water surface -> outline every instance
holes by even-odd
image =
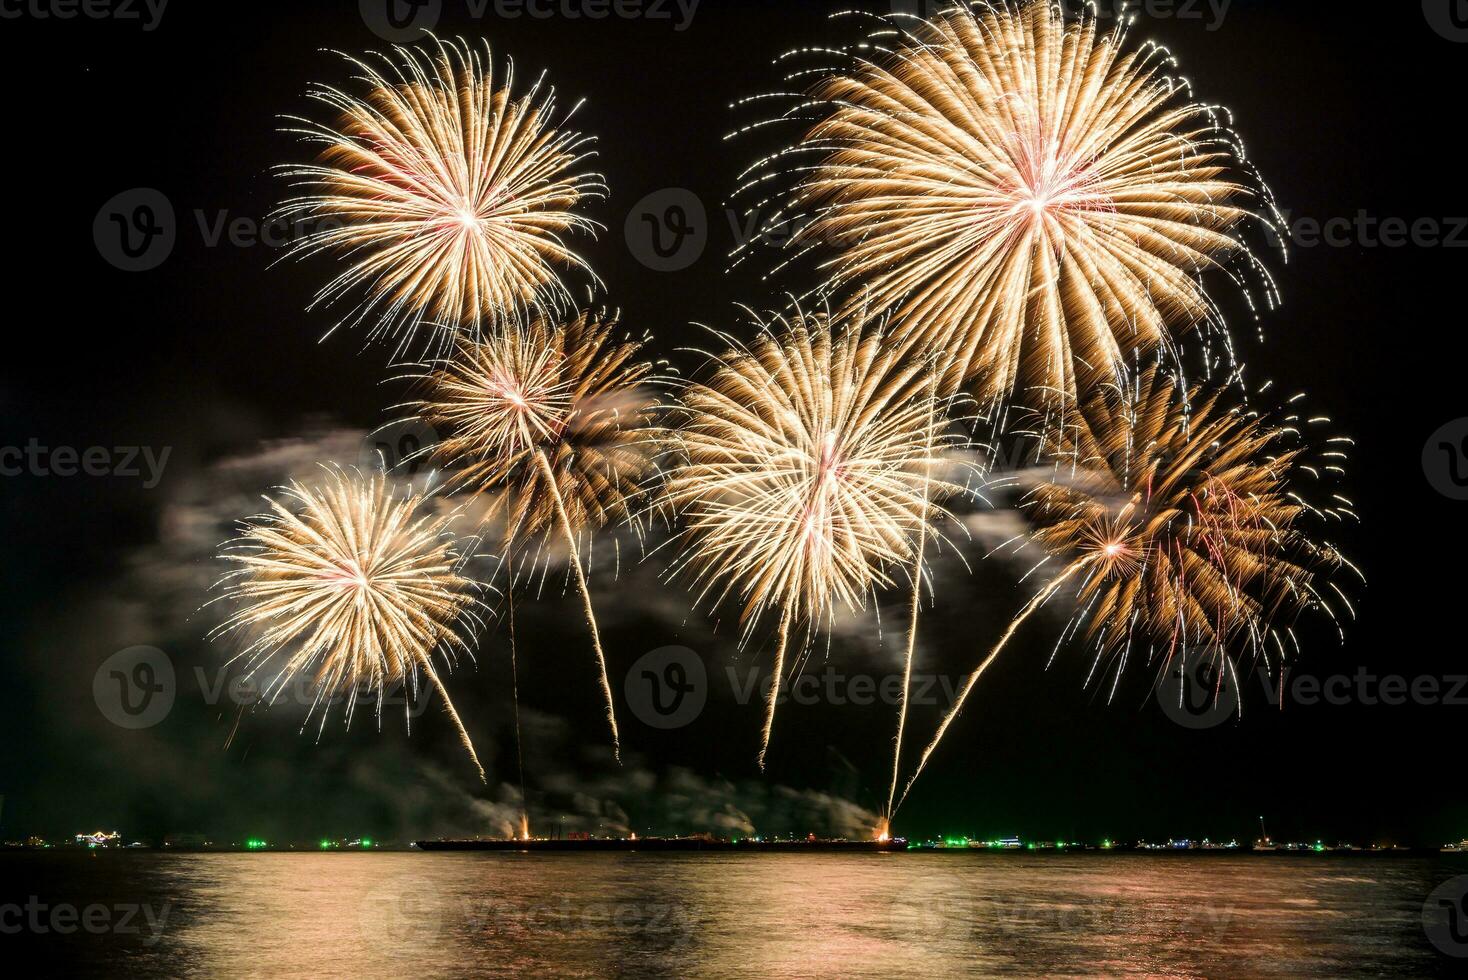
[[[22,906],[0,912],[0,949],[37,946],[62,975],[372,977],[574,976],[1072,976],[1273,977],[1452,976],[1462,964],[1434,948],[1423,932],[1423,905],[1434,888],[1468,870],[1458,857],[889,854],[661,854],[325,853],[189,854],[45,852],[0,855],[0,902]]]

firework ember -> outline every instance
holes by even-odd
[[[953,5],[925,21],[895,15],[841,67],[822,70],[786,120],[820,116],[796,145],[755,165],[747,191],[792,174],[793,189],[766,223],[769,235],[785,235],[792,253],[818,252],[831,292],[846,297],[848,309],[867,305],[894,313],[894,338],[916,349],[941,349],[954,357],[946,380],[988,403],[1019,392],[1028,403],[1077,395],[1077,373],[1092,366],[1119,376],[1137,350],[1170,346],[1177,332],[1223,322],[1197,277],[1238,259],[1273,302],[1273,285],[1240,236],[1240,227],[1257,212],[1275,213],[1267,189],[1255,179],[1219,109],[1196,102],[1161,48],[1129,46],[1124,25],[1103,33],[1093,16],[1070,17],[1052,2],[1015,4]],[[754,211],[770,215],[767,200]]]
[[[652,469],[653,403],[645,388],[653,366],[637,360],[639,343],[615,339],[616,319],[584,312],[563,325],[539,319],[527,326],[505,324],[478,340],[460,339],[454,356],[434,366],[422,379],[425,395],[415,406],[423,419],[448,436],[430,451],[432,460],[446,468],[451,487],[492,494],[494,510],[504,519],[506,554],[519,554],[529,542],[556,533],[565,543],[590,630],[615,751],[618,741],[614,704],[594,612],[582,564],[583,541],[614,520],[637,521],[629,502]]]
[[[387,685],[413,681],[420,670],[443,697],[443,703],[482,779],[484,772],[432,659],[436,652],[452,660],[458,653],[471,654],[464,630],[477,624],[476,584],[456,572],[458,554],[449,530],[453,516],[432,516],[413,493],[396,494],[383,477],[362,478],[333,470],[320,488],[293,482],[278,499],[267,498],[271,511],[245,522],[240,537],[224,550],[224,557],[237,567],[221,581],[224,599],[236,609],[217,634],[240,633],[248,642],[240,656],[252,675],[275,668],[263,687],[270,701],[296,679],[308,679],[319,703],[345,695],[348,723],[359,693],[370,692],[380,714]]]
[[[763,766],[792,629],[804,623],[810,632],[829,622],[837,607],[863,607],[873,590],[893,583],[888,570],[914,561],[919,541],[945,515],[940,499],[960,489],[943,477],[952,464],[949,438],[938,428],[944,409],[932,395],[920,359],[901,359],[879,332],[829,323],[825,315],[807,315],[797,310],[791,321],[759,322],[759,339],[718,358],[710,381],[689,386],[683,397],[681,427],[674,433],[681,464],[670,476],[665,499],[684,522],[684,550],[674,567],[675,575],[687,568],[701,597],[716,605],[734,595],[742,603],[743,638],[747,641],[765,612],[778,611],[778,642],[760,753]]]
[[[1061,566],[1048,585],[1030,601],[968,681],[918,764],[915,780],[978,680],[1023,622],[1068,583],[1076,582],[1076,613],[1059,639],[1079,635],[1096,651],[1091,673],[1112,672],[1112,692],[1129,662],[1139,655],[1164,670],[1191,651],[1215,659],[1222,678],[1234,654],[1282,661],[1299,651],[1293,624],[1305,612],[1320,612],[1339,624],[1341,614],[1354,615],[1349,600],[1332,578],[1341,568],[1360,574],[1334,546],[1316,534],[1317,527],[1354,518],[1349,502],[1335,494],[1330,505],[1316,507],[1304,499],[1305,486],[1341,474],[1348,439],[1333,438],[1317,451],[1302,442],[1297,415],[1273,421],[1240,407],[1228,408],[1221,390],[1186,392],[1156,367],[1145,370],[1127,387],[1095,383],[1070,422],[1044,431],[1045,453],[1056,462],[1052,479],[1032,488],[1022,508],[1031,525],[1030,540]]]
[[[292,251],[301,257],[329,251],[349,262],[318,294],[317,303],[330,303],[348,294],[360,294],[350,320],[372,320],[371,334],[396,337],[400,349],[410,346],[419,327],[431,323],[439,351],[459,333],[477,334],[482,324],[564,309],[570,300],[560,269],[590,270],[565,240],[597,227],[575,209],[606,191],[599,175],[582,169],[590,157],[590,138],[560,128],[555,96],[541,77],[523,95],[515,95],[512,65],[498,77],[490,48],[440,40],[432,51],[396,47],[397,57],[365,61],[349,57],[367,91],[359,95],[320,85],[310,96],[338,115],[331,125],[296,119],[293,131],[322,151],[318,163],[283,168],[283,174],[305,193],[284,203],[280,215],[305,230]]]

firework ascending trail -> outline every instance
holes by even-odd
[[[441,352],[458,332],[477,333],[481,325],[516,317],[527,309],[545,313],[565,308],[570,298],[558,270],[589,267],[564,241],[573,234],[595,232],[595,224],[575,211],[583,200],[605,194],[601,176],[581,169],[590,156],[590,138],[559,129],[554,92],[540,78],[524,95],[514,95],[512,65],[497,79],[493,53],[463,43],[437,41],[433,51],[396,47],[397,56],[368,62],[349,57],[367,91],[360,96],[322,85],[310,96],[339,115],[331,125],[296,119],[296,134],[322,148],[319,163],[281,169],[304,194],[284,202],[279,215],[305,232],[292,246],[302,257],[324,251],[343,256],[350,264],[318,293],[317,303],[329,303],[347,294],[359,294],[351,320],[373,319],[372,335],[397,336],[400,350],[409,346],[419,325],[433,322]]]
[[[1187,396],[1156,367],[1144,370],[1128,388],[1098,383],[1081,403],[1074,424],[1045,433],[1046,453],[1057,462],[1054,478],[1030,490],[1023,507],[1031,526],[1029,539],[1064,566],[1058,575],[1030,602],[970,678],[924,754],[907,788],[911,787],[977,681],[1023,621],[1068,582],[1077,581],[1076,614],[1060,638],[1082,633],[1095,652],[1092,676],[1108,661],[1115,681],[1138,652],[1165,670],[1193,649],[1217,659],[1221,678],[1234,651],[1268,661],[1270,644],[1282,660],[1297,643],[1291,626],[1304,611],[1317,610],[1338,621],[1336,606],[1353,613],[1347,598],[1329,577],[1342,567],[1360,574],[1330,543],[1315,536],[1305,524],[1355,518],[1347,501],[1333,495],[1334,506],[1318,508],[1304,502],[1300,484],[1342,472],[1346,439],[1332,439],[1309,459],[1292,416],[1277,424],[1248,411],[1223,407],[1220,393],[1195,390]]]
[[[918,530],[916,551],[913,563],[913,578],[906,646],[904,657],[903,683],[894,743],[892,773],[882,825],[875,835],[879,839],[886,839],[889,835],[891,818],[900,771],[903,743],[907,719],[922,597],[927,538],[928,507],[932,489],[925,483],[923,490],[922,524]],[[930,405],[926,439],[930,455],[933,449],[938,422],[938,388],[942,374],[935,364],[930,365],[931,376]]]
[[[824,69],[784,120],[818,117],[797,144],[753,166],[746,192],[791,175],[794,185],[778,209],[762,199],[753,206],[772,241],[784,239],[793,253],[823,255],[828,289],[849,303],[892,312],[895,340],[952,354],[949,385],[964,383],[984,404],[1021,391],[1028,401],[1077,395],[1077,373],[1097,367],[1119,378],[1136,350],[1170,346],[1175,331],[1221,325],[1221,316],[1196,277],[1237,258],[1274,302],[1273,284],[1240,238],[1241,225],[1257,211],[1276,214],[1269,194],[1246,163],[1237,138],[1220,124],[1223,111],[1195,102],[1164,51],[1148,46],[1129,51],[1124,26],[1102,34],[1094,17],[1067,17],[1056,3],[1031,0],[1015,5],[953,5],[926,21],[896,14],[839,68]],[[810,70],[791,75],[805,87]]]
[[[716,605],[732,595],[742,601],[743,641],[747,641],[765,612],[778,611],[777,646],[758,761],[764,764],[792,631],[804,625],[808,635],[829,622],[837,606],[863,607],[874,589],[891,584],[887,569],[913,559],[916,540],[947,514],[938,502],[960,488],[941,477],[951,463],[948,438],[932,430],[943,410],[928,396],[920,359],[901,359],[878,332],[830,325],[825,315],[808,316],[797,310],[791,321],[759,322],[759,338],[720,357],[709,382],[690,385],[682,397],[681,424],[673,434],[681,464],[669,475],[665,500],[684,523],[684,549],[671,574],[689,570],[700,597]]]
[[[239,632],[249,640],[241,655],[253,675],[283,657],[275,675],[265,686],[266,700],[272,700],[299,678],[311,681],[316,705],[344,695],[348,723],[359,694],[370,691],[380,716],[386,686],[412,680],[420,669],[442,696],[444,706],[483,780],[484,771],[433,662],[433,654],[470,653],[462,628],[473,624],[477,609],[476,584],[455,572],[458,556],[448,529],[454,517],[422,513],[417,495],[397,495],[382,477],[360,478],[332,470],[324,485],[316,489],[294,482],[280,499],[268,499],[271,512],[246,521],[240,537],[224,550],[224,557],[238,566],[222,580],[223,598],[236,609],[216,634]]]
[[[641,344],[613,339],[616,319],[583,312],[569,323],[553,325],[542,319],[529,325],[505,324],[478,340],[460,339],[454,356],[434,366],[423,380],[425,395],[415,406],[424,420],[448,436],[431,450],[432,460],[446,468],[451,487],[493,494],[495,506],[505,521],[505,554],[518,554],[526,541],[557,533],[564,541],[591,635],[615,753],[620,753],[614,703],[596,620],[583,568],[581,540],[615,520],[633,520],[629,501],[652,468],[652,402],[644,389],[652,365],[635,360]]]

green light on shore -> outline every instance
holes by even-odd
[[[373,846],[373,843],[371,839],[364,838],[361,842],[362,847],[369,848]]]
[[[321,840],[320,845],[321,849],[328,849],[332,846],[332,842],[328,840]]]

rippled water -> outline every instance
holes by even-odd
[[[939,976],[944,975],[1253,977],[1450,976],[1468,960],[1452,960],[1427,942],[1422,921],[1424,900],[1440,884],[1468,871],[1468,863],[1454,858],[908,854],[870,855],[557,855],[385,853],[162,855],[147,853],[67,854],[0,854],[0,903],[18,903],[21,910],[0,909],[0,950],[36,944],[60,973],[153,976],[463,976],[547,974],[558,976]]]

